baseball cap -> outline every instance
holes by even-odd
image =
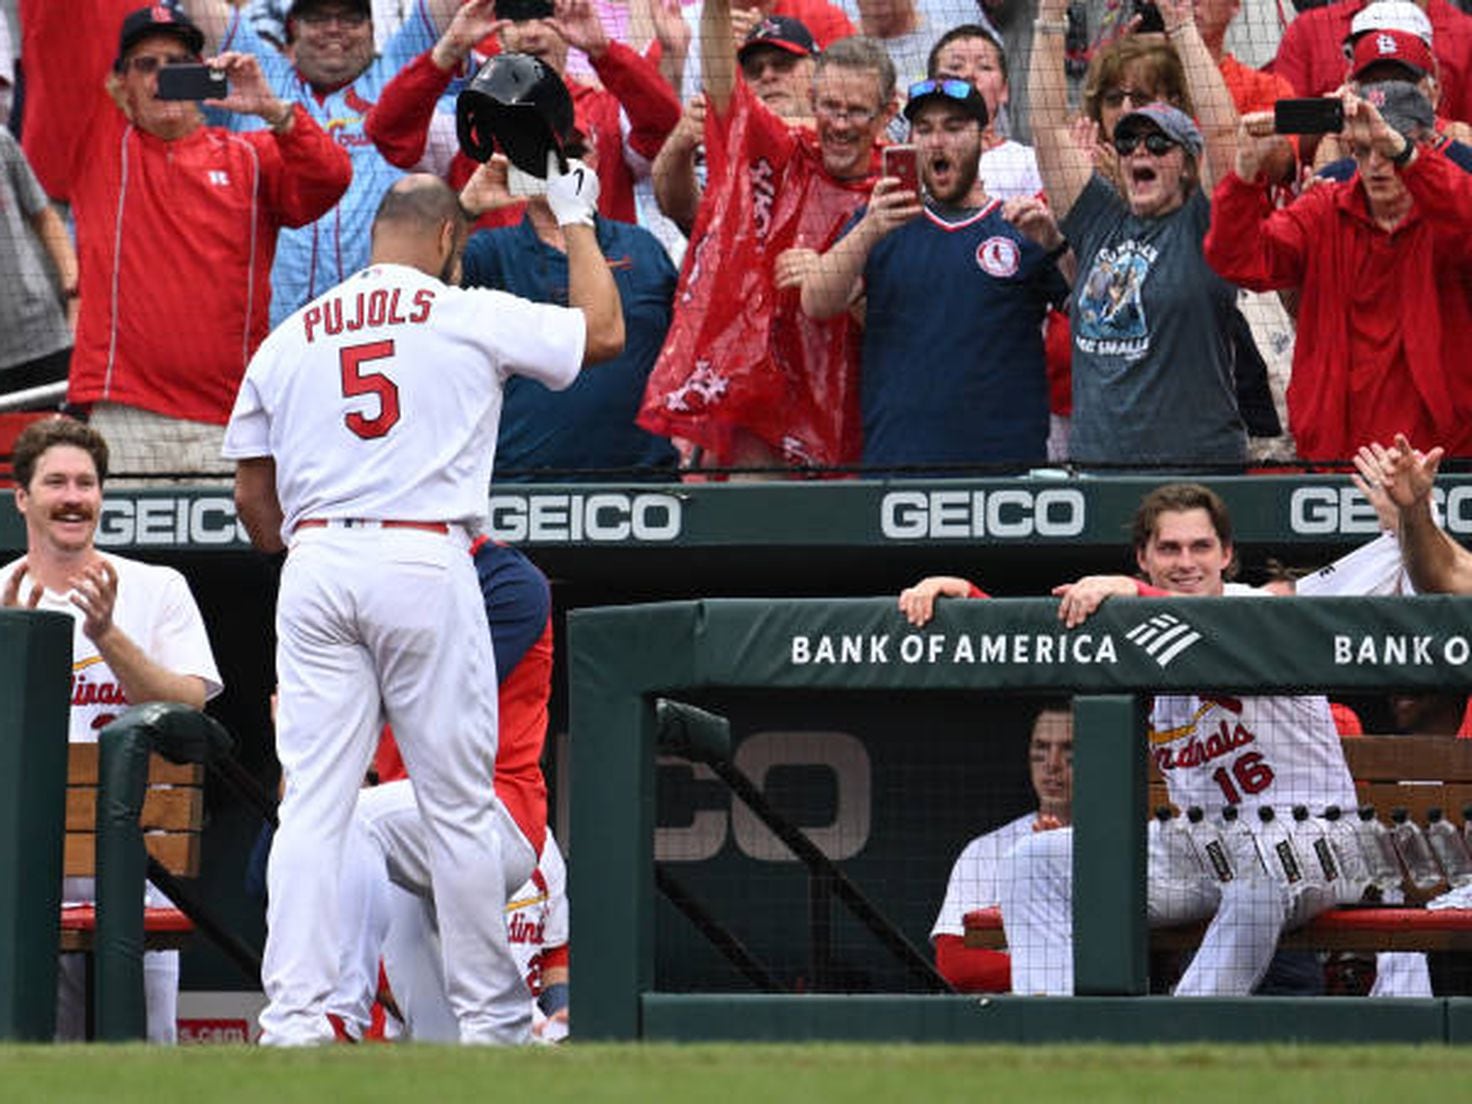
[[[1435,126],[1435,112],[1429,100],[1412,84],[1400,81],[1386,81],[1364,84],[1359,90],[1359,94],[1376,108],[1386,123],[1410,141],[1416,140],[1419,132],[1433,130]]]
[[[1352,56],[1351,77],[1357,79],[1364,70],[1381,63],[1395,63],[1411,71],[1417,80],[1434,70],[1435,64],[1430,47],[1417,36],[1396,30],[1378,30],[1364,35],[1355,42]]]
[[[911,122],[924,104],[936,100],[944,100],[958,105],[974,117],[983,128],[987,125],[989,116],[985,100],[970,83],[959,78],[942,75],[914,83],[907,89],[907,100],[903,110],[904,117]]]
[[[120,32],[117,60],[121,62],[131,48],[144,38],[156,34],[170,34],[180,39],[191,53],[200,54],[204,47],[204,36],[195,24],[172,3],[159,3],[137,9],[125,15]]]
[[[774,15],[765,17],[751,29],[738,53],[738,61],[744,60],[754,49],[764,46],[776,48],[801,57],[813,56],[820,51],[807,26],[796,18],[786,16]]]
[[[1352,17],[1349,35],[1345,38],[1347,48],[1369,31],[1392,30],[1416,36],[1429,46],[1432,42],[1432,27],[1429,19],[1420,6],[1410,0],[1376,0],[1363,8]]]
[[[298,16],[302,11],[330,2],[340,4],[346,7],[353,8],[371,18],[372,14],[371,0],[292,0],[286,14],[288,19]]]
[[[1125,114],[1115,124],[1115,135],[1120,136],[1134,132],[1147,124],[1156,128],[1181,146],[1195,157],[1200,157],[1204,149],[1204,138],[1192,119],[1182,111],[1164,102],[1154,102]]]

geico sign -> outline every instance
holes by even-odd
[[[1017,487],[990,491],[948,490],[889,492],[881,499],[881,530],[886,539],[901,540],[989,537],[1007,539],[1039,537],[1074,537],[1085,531],[1086,503],[1084,494],[1077,489],[1053,488],[1037,491]]]
[[[620,493],[560,494],[494,494],[490,500],[490,532],[495,539],[510,542],[673,542],[682,531],[682,503],[675,495],[656,493],[626,494]]]
[[[96,535],[96,544],[103,546],[172,546],[248,544],[249,539],[243,525],[238,522],[233,498],[224,496],[172,497],[104,500]]]
[[[738,747],[733,762],[763,791],[769,772],[776,767],[797,766],[824,768],[832,775],[834,799],[832,818],[826,825],[799,825],[817,848],[835,862],[861,852],[869,839],[871,816],[871,766],[866,747],[853,735],[835,732],[768,732],[753,734]],[[656,827],[654,844],[656,861],[701,862],[720,853],[729,833],[739,850],[752,859],[769,862],[798,862],[789,849],[740,801],[730,801],[723,787],[719,808],[698,808],[685,826]],[[689,770],[693,781],[706,783],[718,780],[711,768],[673,757],[660,757],[659,768]]]
[[[1344,534],[1372,535],[1379,532],[1379,522],[1374,509],[1363,495],[1353,487],[1347,485],[1342,487],[1320,486],[1298,487],[1290,497],[1290,525],[1293,533],[1314,536]],[[1442,510],[1447,530],[1456,534],[1472,534],[1472,484],[1433,489],[1433,498]]]

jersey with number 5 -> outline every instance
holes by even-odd
[[[286,535],[305,517],[343,517],[462,522],[474,532],[483,527],[504,385],[511,374],[527,376],[557,390],[576,379],[585,346],[585,320],[580,310],[530,302],[495,290],[454,288],[411,267],[383,264],[366,268],[288,317],[263,343],[248,367],[226,433],[223,454],[230,459],[273,456]]]
[[[1306,804],[1315,815],[1332,803],[1346,809],[1356,807],[1355,790],[1327,699],[1321,695],[1239,696],[1220,694],[1199,696],[1161,695],[1155,698],[1150,720],[1150,755],[1164,778],[1171,801],[1181,810],[1194,806],[1214,811],[1227,804],[1248,806],[1273,805],[1286,817],[1294,804]],[[1255,593],[1251,588],[1229,583],[1226,594]]]

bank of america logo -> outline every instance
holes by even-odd
[[[1177,617],[1163,612],[1138,625],[1126,634],[1126,638],[1142,648],[1160,667],[1165,668],[1178,656],[1202,639],[1201,634],[1188,624]]]

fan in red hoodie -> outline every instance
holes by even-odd
[[[679,120],[681,106],[653,62],[623,44],[609,40],[589,0],[559,0],[555,9],[548,0],[469,0],[433,49],[417,58],[389,83],[365,120],[365,130],[386,160],[402,169],[417,168],[443,175],[454,189],[461,189],[479,166],[458,150],[453,109],[435,110],[476,46],[488,38],[495,49],[530,54],[561,75],[573,100],[576,126],[595,153],[600,185],[599,214],[628,223],[636,222],[634,188]],[[603,87],[584,84],[566,73],[569,46],[585,51]],[[506,195],[507,204],[477,224],[482,227],[515,225],[521,220],[524,204]]]

